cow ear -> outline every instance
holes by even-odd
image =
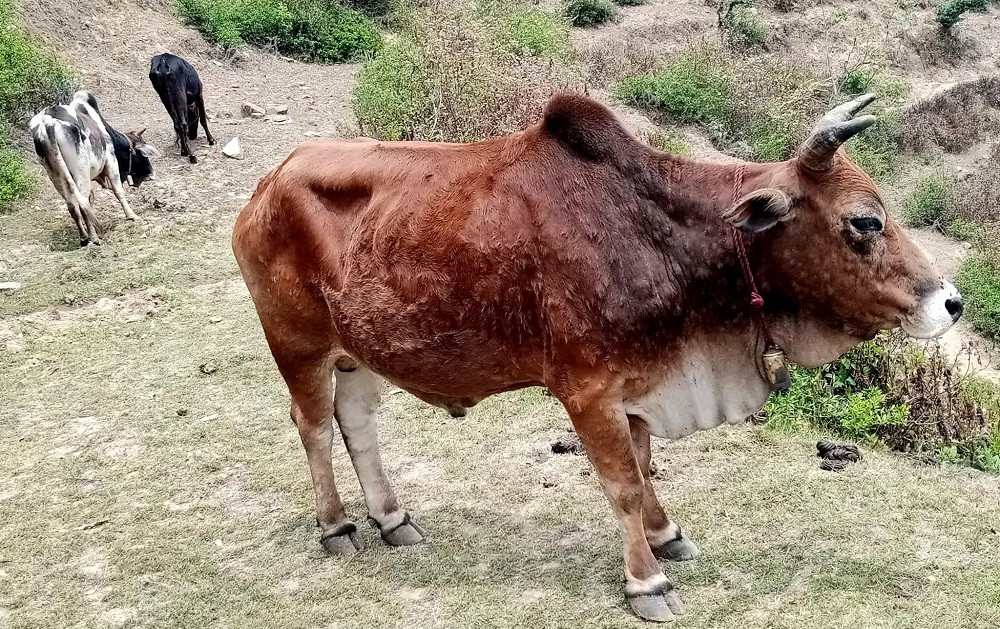
[[[148,158],[159,157],[160,153],[153,146],[146,144],[136,144],[136,150],[140,153]]]
[[[722,215],[723,219],[736,227],[748,232],[759,232],[770,228],[781,222],[790,220],[793,216],[792,204],[788,195],[782,191],[774,188],[765,188],[748,193]]]

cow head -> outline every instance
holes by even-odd
[[[138,188],[146,179],[155,180],[155,171],[151,159],[159,156],[159,152],[152,146],[144,142],[142,137],[146,129],[136,132],[129,132],[125,134],[130,146],[130,162],[127,174],[131,179],[131,185]]]
[[[940,337],[962,314],[962,299],[953,285],[943,279],[887,211],[885,203],[871,178],[849,158],[842,146],[847,139],[876,122],[874,116],[854,116],[875,97],[869,94],[833,109],[818,123],[795,159],[779,164],[765,174],[764,186],[742,197],[726,214],[726,220],[746,231],[755,233],[754,240],[761,245],[763,275],[768,291],[789,316],[778,324],[791,359],[810,366],[828,362],[859,341],[874,336],[879,330],[900,327],[909,335],[920,338]]]

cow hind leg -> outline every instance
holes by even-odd
[[[630,425],[633,448],[644,480],[643,503],[642,512],[646,538],[654,555],[660,558],[676,561],[692,560],[698,557],[700,552],[697,546],[683,534],[679,525],[670,520],[655,493],[650,476],[651,451],[650,434],[641,419],[630,417]]]
[[[295,361],[277,361],[288,386],[291,396],[291,417],[297,428],[306,453],[315,492],[317,521],[321,529],[320,543],[332,555],[349,555],[363,548],[355,524],[348,519],[336,486],[331,460],[334,412],[332,363],[323,356],[311,360]]]
[[[575,429],[590,459],[598,473],[604,491],[612,505],[623,535],[626,585],[625,590],[626,599],[634,612],[643,619],[655,621],[669,621],[684,613],[683,605],[673,586],[660,567],[646,538],[643,508],[645,500],[644,478],[633,449],[628,419],[620,403],[604,399],[576,402],[566,406]]]
[[[424,533],[401,507],[383,469],[377,438],[377,412],[383,380],[371,371],[363,367],[338,363],[336,374],[335,415],[346,446],[363,490],[370,519],[378,526],[383,540],[389,545],[400,546],[416,544],[424,540]]]

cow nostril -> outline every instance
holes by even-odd
[[[946,300],[945,305],[946,311],[953,317],[953,321],[957,321],[962,315],[964,308],[961,297],[953,297]]]

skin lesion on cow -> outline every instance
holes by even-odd
[[[313,475],[321,543],[333,554],[350,554],[361,548],[334,481],[330,454],[336,420],[362,486],[368,511],[389,545],[415,544],[425,537],[393,492],[379,454],[376,417],[382,378],[453,413],[497,392],[535,385],[545,386],[563,404],[600,479],[622,534],[626,599],[634,612],[647,620],[668,621],[685,610],[657,559],[692,560],[699,552],[657,498],[650,480],[650,436],[674,438],[744,418],[764,405],[771,390],[762,366],[763,338],[753,318],[748,275],[754,278],[769,331],[794,362],[812,365],[829,361],[881,329],[901,327],[916,337],[943,335],[962,313],[961,298],[893,221],[876,186],[842,149],[843,143],[875,122],[873,116],[857,115],[874,97],[856,99],[827,112],[793,159],[771,164],[702,162],[660,152],[637,141],[604,105],[578,94],[559,94],[550,101],[541,122],[517,134],[468,145],[327,140],[304,144],[263,180],[234,225],[233,248],[275,361],[289,389],[292,413]],[[746,275],[735,243],[745,241]]]

